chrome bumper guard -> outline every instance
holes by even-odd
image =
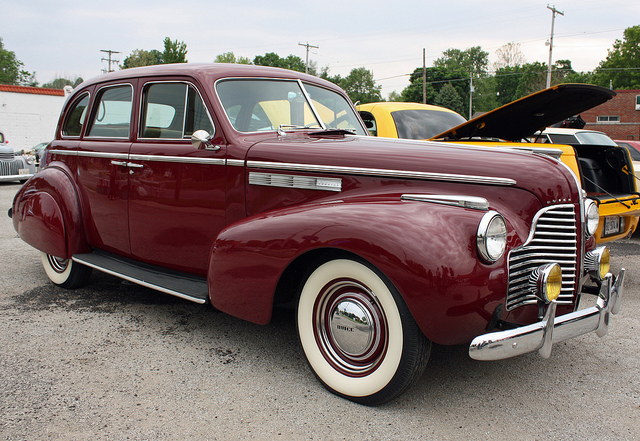
[[[607,334],[610,314],[618,314],[624,281],[625,269],[622,269],[616,278],[610,272],[605,276],[595,306],[556,317],[556,303],[550,303],[542,321],[513,329],[485,334],[475,338],[470,345],[469,350],[470,357],[477,360],[500,360],[536,351],[545,359],[551,355],[552,345],[594,331],[600,338]]]

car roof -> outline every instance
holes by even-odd
[[[548,127],[541,132],[544,134],[561,134],[574,135],[578,133],[596,133],[605,134],[604,132],[592,130],[584,129],[564,128],[552,127]]]
[[[448,108],[435,105],[410,102],[376,102],[374,103],[359,104],[356,109],[360,110],[369,111],[375,108],[382,109],[391,112],[406,110],[431,110],[452,113],[458,113]]]
[[[224,63],[177,63],[138,67],[110,72],[87,80],[74,90],[78,90],[90,85],[110,81],[123,80],[134,78],[164,76],[190,76],[210,81],[215,81],[222,78],[246,77],[265,78],[296,79],[321,84],[330,88],[340,90],[335,84],[315,76],[286,69],[265,66]]]
[[[512,141],[517,141],[532,135],[538,131],[543,130],[547,127],[605,102],[617,94],[612,90],[598,86],[586,84],[561,84],[532,94],[507,104],[470,120],[436,136],[432,139],[452,139],[457,140],[474,137],[489,138],[497,138]]]

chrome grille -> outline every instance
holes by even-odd
[[[557,263],[562,267],[563,279],[561,292],[557,300],[558,304],[573,304],[576,289],[578,269],[578,232],[573,205],[559,205],[543,209],[537,213],[531,232],[527,241],[524,245],[511,251],[509,255],[509,282],[506,306],[508,311],[525,305],[536,304],[538,300],[529,285],[529,277],[533,270],[546,263]]]
[[[3,176],[18,175],[21,164],[21,161],[16,160],[10,161],[6,161],[2,160],[0,163],[0,175]]]
[[[11,151],[7,152],[8,151],[4,151],[0,152],[0,159],[3,160],[13,160],[16,155],[15,152]]]

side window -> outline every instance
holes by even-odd
[[[85,121],[87,108],[89,101],[89,94],[87,93],[74,102],[69,108],[62,130],[62,135],[70,137],[79,137],[80,135]]]
[[[359,111],[359,113],[364,122],[366,127],[371,135],[373,136],[377,136],[377,126],[375,118],[372,113],[365,111]]]
[[[196,130],[204,130],[213,135],[214,129],[205,106],[195,88],[185,83],[154,83],[146,87],[143,100],[143,114],[140,132],[140,138],[180,139],[189,138]]]
[[[128,85],[107,88],[101,94],[95,108],[92,123],[89,129],[88,136],[95,137],[124,138],[129,138],[132,104],[132,87]]]

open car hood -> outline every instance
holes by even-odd
[[[536,132],[605,102],[617,95],[614,91],[598,86],[586,84],[561,84],[556,86],[537,92],[502,106],[492,111],[477,117],[435,136],[430,139],[442,139],[461,140],[475,137],[486,138],[497,138],[509,141],[517,141],[532,135]]]

